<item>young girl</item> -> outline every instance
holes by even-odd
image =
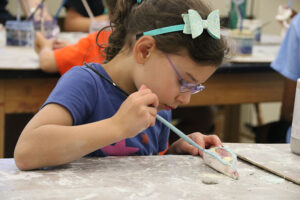
[[[199,92],[204,89],[203,83],[214,73],[223,60],[226,45],[219,33],[220,29],[218,11],[212,12],[202,0],[117,0],[114,15],[110,18],[113,25],[113,31],[109,39],[109,46],[105,49],[107,64],[88,64],[92,69],[85,67],[74,67],[61,78],[41,109],[25,127],[15,148],[15,163],[22,170],[26,170],[48,166],[54,166],[67,163],[86,155],[92,156],[155,155],[166,150],[172,154],[181,154],[188,153],[193,155],[202,154],[197,149],[181,139],[172,144],[168,149],[169,129],[155,118],[157,114],[170,121],[171,111],[181,105],[189,103],[192,94]],[[205,136],[198,132],[189,135],[194,141],[204,148],[220,146],[221,142],[217,136]],[[93,71],[94,70],[115,83],[130,95],[127,97],[106,80]]]

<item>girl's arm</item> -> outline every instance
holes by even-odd
[[[95,150],[122,139],[120,134],[122,131],[119,126],[114,125],[112,118],[88,124],[76,126],[72,126],[72,117],[68,110],[57,104],[48,104],[34,116],[34,117],[27,125],[24,129],[17,143],[14,154],[15,162],[19,169],[26,170],[48,166],[54,166],[67,163],[79,158]]]
[[[65,108],[57,104],[48,104],[37,113],[31,120],[24,129],[17,143],[14,154],[15,161],[18,168],[22,170],[26,170],[43,167],[54,166],[70,162],[98,149],[119,141],[123,139],[133,137],[147,128],[155,125],[155,118],[157,113],[158,99],[156,95],[150,90],[142,86],[140,90],[132,94],[124,101],[115,115],[110,118],[92,123],[82,125],[72,126],[73,120],[69,111]],[[153,105],[153,107],[148,105]]]
[[[72,8],[69,8],[66,14],[64,25],[64,29],[67,31],[87,32],[89,32],[91,21],[92,20],[88,17],[83,16]],[[108,15],[104,14],[104,15],[95,16],[95,20],[100,21],[108,21]]]
[[[42,33],[38,32],[35,35],[35,50],[39,57],[39,65],[41,69],[42,70],[46,72],[53,73],[57,72],[58,70],[53,50],[54,42],[55,44],[55,39],[46,39],[43,35]]]
[[[44,37],[42,33],[38,32],[37,32],[35,36],[35,50],[39,57],[39,65],[42,71],[44,71],[50,73],[54,73],[58,72],[57,58],[55,56],[54,50],[57,49],[61,49],[71,44],[70,42],[64,41],[58,41],[54,38],[48,39]]]
[[[52,49],[46,47],[42,49],[38,55],[39,55],[39,65],[41,70],[48,73],[54,73],[58,72],[58,68],[55,57],[54,52]]]

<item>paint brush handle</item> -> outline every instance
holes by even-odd
[[[35,9],[26,19],[27,20],[32,20],[34,16],[38,9],[40,9],[42,4],[44,4],[45,0],[42,0]]]
[[[193,146],[197,148],[203,152],[206,150],[204,149],[196,143],[190,138],[177,128],[168,121],[164,119],[164,118],[157,114],[156,119],[158,119],[158,120],[169,128],[176,134],[187,142]]]
[[[56,22],[58,18],[61,11],[63,7],[67,2],[67,0],[63,0],[55,15],[54,18],[54,19]]]
[[[81,0],[87,12],[89,17],[93,22],[94,19],[95,21],[94,16],[91,10],[89,5],[88,4],[86,0]]]

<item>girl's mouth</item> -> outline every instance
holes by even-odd
[[[164,104],[164,108],[163,109],[168,111],[173,109],[177,109],[174,107],[172,107]]]

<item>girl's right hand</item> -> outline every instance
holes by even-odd
[[[150,126],[154,126],[156,121],[157,109],[159,102],[157,95],[155,94],[143,84],[138,91],[132,94],[123,102],[118,111],[112,118],[115,125],[120,126],[121,133],[123,138],[128,138],[136,136],[139,133],[146,129]]]
[[[63,48],[69,45],[71,45],[71,43],[67,41],[61,41],[57,40],[54,38],[47,39],[41,32],[36,32],[35,37],[35,46],[34,44],[35,51],[38,55],[44,48],[46,48],[50,50]]]

